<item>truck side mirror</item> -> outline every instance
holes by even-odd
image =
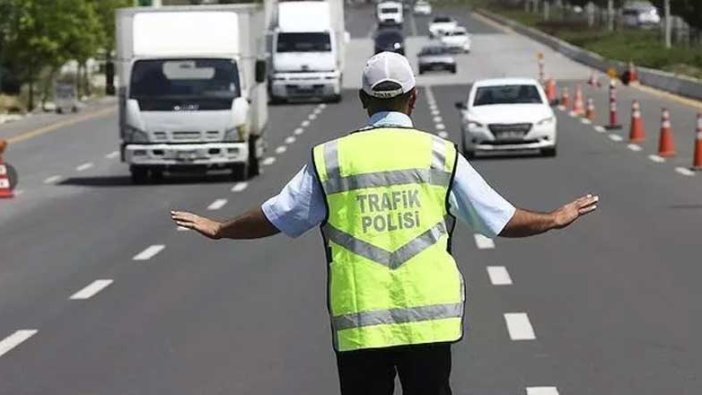
[[[255,64],[255,79],[257,83],[262,83],[266,81],[267,75],[267,65],[265,60],[257,60]]]

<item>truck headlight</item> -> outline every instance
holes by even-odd
[[[539,126],[553,123],[555,121],[555,117],[551,116],[543,119],[537,122],[537,126],[538,124]]]
[[[225,142],[240,142],[245,141],[248,134],[247,128],[245,124],[229,129],[225,130],[224,139]]]
[[[149,138],[147,133],[136,128],[128,125],[126,125],[124,131],[124,138],[126,142],[135,143],[149,143]]]

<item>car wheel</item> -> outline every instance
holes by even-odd
[[[141,185],[147,183],[149,178],[149,170],[147,167],[137,166],[130,166],[131,179],[133,184]]]
[[[554,145],[554,147],[546,148],[542,149],[541,152],[543,156],[548,157],[556,157],[557,155],[557,149]]]

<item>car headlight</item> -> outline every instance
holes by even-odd
[[[551,116],[546,118],[545,118],[537,122],[537,125],[541,126],[542,125],[551,124],[555,121],[555,117]]]
[[[145,143],[149,142],[149,138],[147,133],[136,128],[128,125],[126,125],[124,131],[124,141],[132,143]]]
[[[244,125],[240,125],[230,129],[225,130],[224,139],[225,142],[240,142],[245,141],[247,134],[247,128],[245,124]]]

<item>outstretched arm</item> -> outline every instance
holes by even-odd
[[[280,232],[266,217],[261,208],[254,208],[233,219],[222,222],[196,215],[192,213],[180,211],[171,211],[171,217],[176,224],[183,227],[194,230],[211,239],[219,239],[223,238],[234,239],[253,239],[262,238],[274,235]]]
[[[549,213],[544,213],[534,212],[518,208],[499,236],[513,238],[522,237],[526,237],[543,233],[553,229],[559,229],[564,228],[576,221],[580,217],[592,212],[597,208],[598,196],[586,195],[560,208]]]

